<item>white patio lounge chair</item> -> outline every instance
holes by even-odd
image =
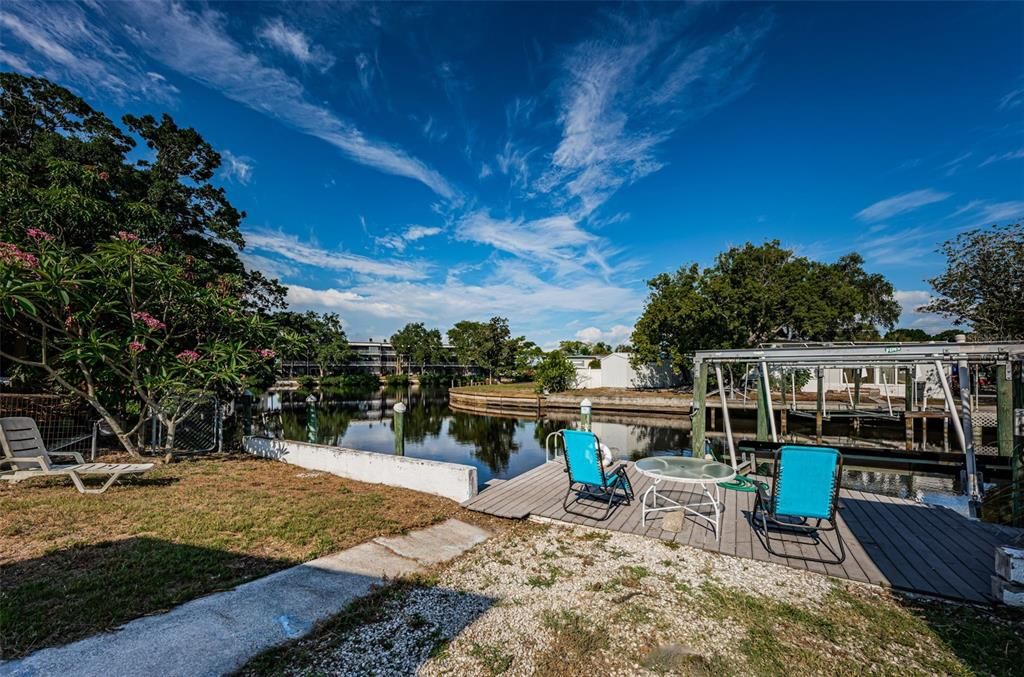
[[[120,475],[142,473],[154,468],[154,464],[120,464],[86,463],[80,453],[64,451],[47,451],[35,421],[28,417],[0,417],[0,444],[4,454],[0,461],[0,479],[13,483],[36,477],[69,476],[80,493],[98,494],[105,492]],[[100,488],[87,488],[82,480],[83,476],[109,476]],[[66,465],[52,463],[51,456],[69,456],[75,460],[76,464]]]

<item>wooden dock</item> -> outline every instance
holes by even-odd
[[[720,543],[703,523],[687,517],[680,532],[662,530],[664,512],[651,514],[646,527],[641,525],[640,498],[652,482],[628,464],[627,472],[638,497],[630,505],[620,504],[605,521],[568,513],[562,507],[568,484],[561,462],[551,462],[487,489],[463,505],[468,509],[496,516],[517,519],[535,517],[658,538],[732,556],[787,565],[840,578],[891,587],[903,591],[981,603],[992,602],[990,577],[994,574],[994,548],[1024,537],[1024,530],[972,521],[949,509],[924,505],[913,501],[857,491],[841,490],[839,524],[848,554],[842,565],[824,564],[772,555],[765,549],[761,535],[752,528],[749,518],[754,504],[754,493],[723,490],[724,510]],[[787,554],[831,558],[825,546],[808,537],[772,531],[772,547]],[[578,502],[573,510],[599,516],[603,511]],[[658,489],[674,498],[671,482]],[[824,539],[833,539],[835,534],[823,534]]]

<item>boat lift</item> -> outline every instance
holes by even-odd
[[[979,511],[982,492],[976,465],[971,405],[972,401],[970,367],[976,365],[999,365],[997,384],[997,425],[1000,455],[1013,456],[1014,435],[1024,435],[1024,402],[1013,403],[1013,378],[1024,379],[1024,342],[967,343],[961,334],[954,343],[937,342],[911,343],[764,344],[752,349],[714,350],[697,351],[694,356],[694,409],[692,438],[693,448],[702,448],[706,437],[706,409],[708,369],[713,369],[719,386],[718,395],[730,461],[734,469],[740,470],[748,463],[739,464],[722,378],[722,366],[737,363],[756,364],[759,374],[758,403],[766,415],[772,442],[779,442],[770,391],[769,368],[773,366],[815,369],[819,379],[825,367],[862,369],[868,367],[904,368],[912,370],[921,365],[933,367],[939,379],[947,410],[952,413],[958,411],[947,370],[956,370],[959,387],[960,416],[950,415],[958,441],[965,454],[966,480],[964,490],[969,499],[972,515]],[[823,409],[824,392],[819,389],[819,410]],[[1021,474],[1020,463],[1015,461],[1015,474]],[[893,416],[891,400],[887,400],[889,415]],[[1010,366],[1017,362],[1015,378]]]

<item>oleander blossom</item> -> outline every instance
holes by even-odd
[[[36,256],[22,250],[16,245],[4,242],[0,242],[0,262],[9,265],[15,265],[30,269],[38,268],[39,263]]]
[[[180,361],[187,363],[193,363],[200,359],[200,354],[193,350],[183,350],[175,356]]]
[[[166,325],[161,321],[148,313],[140,311],[140,312],[132,312],[132,318],[143,323],[152,330],[158,330],[165,329]]]
[[[53,235],[41,229],[35,227],[26,229],[26,234],[31,238],[37,241],[44,241],[49,242],[55,239]]]
[[[132,340],[128,345],[129,351],[133,354],[137,354],[142,352],[146,350],[145,345],[137,340]]]
[[[116,234],[115,239],[126,242],[135,242],[140,239],[138,235],[122,230]]]
[[[264,359],[268,360],[276,358],[276,353],[274,350],[267,348],[263,348],[256,351],[259,356]]]

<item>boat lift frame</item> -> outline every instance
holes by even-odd
[[[739,470],[727,399],[723,394],[721,365],[740,362],[757,364],[759,373],[759,396],[764,401],[772,442],[778,442],[769,383],[769,366],[800,367],[821,370],[827,367],[838,368],[893,367],[913,368],[923,365],[932,367],[936,370],[958,441],[964,451],[967,481],[964,489],[970,501],[972,514],[980,507],[981,491],[978,478],[973,437],[969,367],[973,365],[1005,365],[1008,375],[1011,362],[1024,360],[1024,342],[967,343],[961,334],[954,343],[937,342],[915,343],[875,343],[761,344],[758,348],[697,351],[694,355],[694,372],[700,382],[694,386],[693,448],[702,448],[706,432],[704,415],[708,367],[712,366],[719,386],[719,399],[731,465],[735,470]],[[960,417],[955,415],[957,408],[946,370],[947,366],[957,370],[960,393]]]

